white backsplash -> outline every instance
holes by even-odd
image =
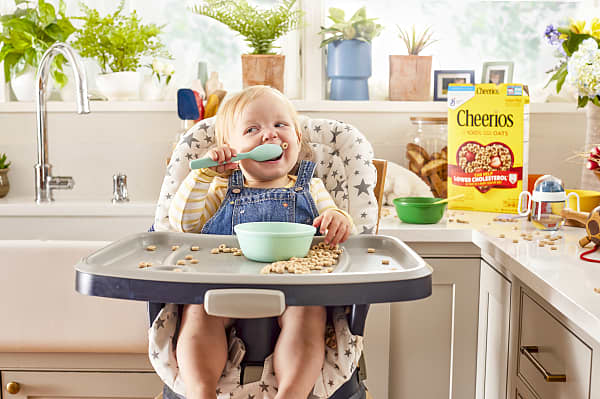
[[[166,160],[181,123],[174,111],[130,112],[101,111],[96,113],[92,103],[92,114],[78,115],[74,112],[48,112],[49,161],[53,166],[53,176],[72,176],[75,181],[74,190],[54,191],[57,201],[110,201],[112,196],[112,175],[118,172],[127,173],[129,197],[136,201],[156,201],[165,172]],[[585,113],[532,113],[529,162],[529,173],[550,173],[563,179],[567,187],[572,188],[579,186],[582,162],[565,160],[584,146]],[[7,198],[34,198],[34,165],[36,161],[36,129],[35,112],[0,112],[0,153],[6,152],[12,163],[9,175],[11,190]],[[353,124],[363,132],[372,143],[377,157],[403,163],[407,136],[410,132],[409,116],[424,113],[393,112],[353,112],[333,111],[329,112],[303,112],[308,116],[341,120]]]

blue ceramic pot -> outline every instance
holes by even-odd
[[[372,75],[371,50],[371,44],[360,40],[339,40],[328,44],[327,59],[327,75],[331,79],[330,100],[369,100],[368,83],[368,78]]]

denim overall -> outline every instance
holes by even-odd
[[[299,166],[297,180],[294,186],[290,188],[252,188],[244,187],[244,178],[241,170],[235,170],[229,178],[228,190],[222,204],[214,215],[206,222],[201,231],[202,234],[234,235],[233,227],[238,224],[252,222],[292,222],[312,225],[313,221],[319,214],[309,189],[315,166],[313,162],[303,160]]]

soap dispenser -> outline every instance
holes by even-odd
[[[561,180],[551,175],[544,175],[536,180],[531,194],[525,190],[519,195],[518,206],[519,215],[524,216],[531,214],[531,222],[537,229],[554,231],[559,229],[563,225],[565,221],[561,214],[561,210],[568,207],[568,199],[573,195],[576,199],[577,207],[576,212],[580,209],[579,198],[576,192],[572,192],[567,195]],[[527,197],[526,203],[526,209],[522,211],[522,204]]]

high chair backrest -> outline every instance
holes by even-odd
[[[339,121],[324,119],[313,119],[300,115],[299,120],[302,133],[303,148],[299,159],[309,159],[316,163],[315,176],[321,178],[337,206],[350,214],[359,234],[373,234],[377,231],[381,200],[384,184],[385,170],[378,172],[373,163],[373,149],[362,133],[352,126]],[[184,134],[173,151],[162,185],[155,215],[154,228],[158,231],[172,231],[168,219],[168,210],[172,199],[182,181],[190,172],[189,161],[203,157],[209,148],[216,145],[214,130],[214,118],[209,118],[196,124]],[[379,163],[379,168],[386,166]],[[380,196],[375,195],[376,190]]]

